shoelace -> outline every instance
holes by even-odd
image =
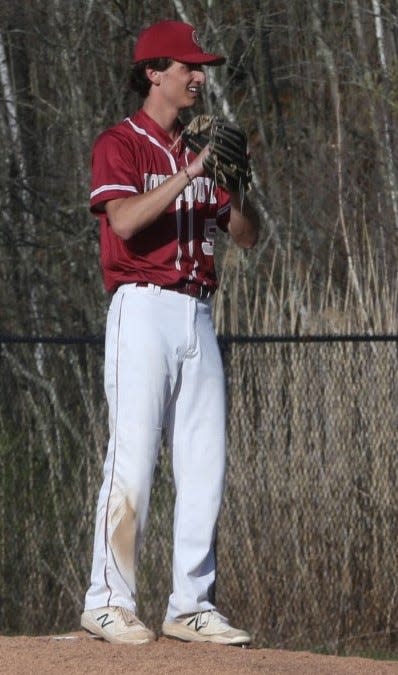
[[[121,607],[117,608],[122,617],[124,622],[128,625],[138,625],[143,626],[142,622],[136,617],[132,610],[128,610],[128,609]]]
[[[225,626],[227,624],[227,620],[220,614],[215,610],[207,610],[209,611],[199,612],[199,624],[206,628],[212,618],[215,623]]]

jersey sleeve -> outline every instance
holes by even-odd
[[[100,213],[104,211],[104,206],[107,201],[131,196],[141,192],[141,182],[136,165],[136,154],[133,144],[126,142],[126,138],[111,129],[102,133],[95,142],[92,151],[92,167],[90,201],[90,208],[93,213]]]

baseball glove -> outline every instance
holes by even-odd
[[[210,152],[203,162],[206,174],[213,178],[216,184],[231,192],[243,193],[250,189],[252,176],[247,149],[247,138],[245,133],[238,127],[222,117],[209,115],[197,115],[185,128],[182,135],[185,142],[190,149],[198,154],[208,143]]]

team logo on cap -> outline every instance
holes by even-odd
[[[195,29],[192,33],[192,39],[195,44],[199,47],[201,47],[198,35],[196,30]]]

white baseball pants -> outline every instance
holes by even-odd
[[[216,523],[222,499],[225,463],[225,392],[223,368],[212,319],[210,300],[201,300],[156,286],[138,287],[134,283],[120,286],[113,298],[108,312],[105,352],[105,387],[109,408],[110,437],[104,468],[104,478],[98,500],[91,584],[86,596],[85,610],[112,605],[135,610],[136,565],[148,510],[154,469],[157,459],[162,429],[166,426],[171,451],[176,492],[174,520],[173,584],[166,615],[169,621],[180,615],[212,609],[211,592],[215,579],[214,543]]]

